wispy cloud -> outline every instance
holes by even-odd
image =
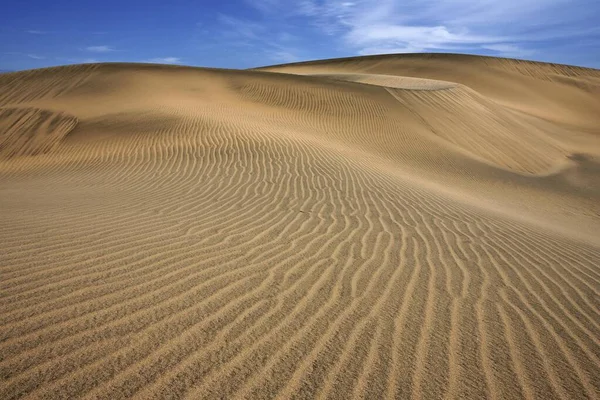
[[[513,44],[501,43],[496,44],[490,44],[482,46],[485,50],[486,49],[490,50],[494,52],[498,55],[506,57],[513,57],[520,58],[529,57],[536,53],[534,50],[527,50]]]
[[[600,6],[597,0],[324,0],[239,0],[235,8],[227,1],[192,4],[186,10],[190,16],[198,16],[198,22],[185,22],[164,10],[160,28],[149,26],[143,21],[119,20],[104,26],[97,25],[93,12],[78,14],[81,24],[54,26],[33,23],[34,13],[28,26],[4,29],[4,50],[16,52],[4,62],[25,67],[48,65],[69,45],[74,52],[69,55],[78,59],[73,62],[94,61],[140,60],[151,55],[168,55],[145,61],[163,63],[187,63],[220,67],[249,67],[266,64],[369,54],[419,52],[451,52],[493,55],[593,66],[599,66],[600,27],[597,22]],[[17,13],[25,12],[21,0],[15,7]],[[167,33],[172,40],[163,40]],[[149,17],[156,17],[150,9]]]
[[[289,63],[296,62],[301,60],[301,58],[292,52],[283,50],[276,50],[274,51],[267,51],[267,55],[273,62],[280,63]]]
[[[230,15],[220,14],[218,16],[218,22],[226,29],[221,32],[228,36],[236,35],[248,39],[258,39],[265,31],[265,26],[256,22],[245,19],[238,18]]]
[[[178,64],[182,63],[182,62],[181,58],[177,57],[159,57],[157,58],[153,58],[142,61],[145,62],[150,63],[167,64]]]
[[[230,16],[232,15],[219,14],[217,20],[219,28],[219,36],[227,42],[227,46],[233,46],[251,48],[255,56],[277,63],[293,62],[302,60],[300,54],[304,53],[297,48],[299,38],[286,30],[286,24],[283,20],[281,24],[273,23],[266,23],[245,18]],[[264,3],[256,3],[256,6],[266,12],[268,8]],[[280,0],[267,0],[267,3],[274,6]]]
[[[468,21],[472,23],[479,22],[484,18],[489,18],[489,7],[477,12],[466,0],[407,1],[383,0],[376,4],[364,1],[326,1],[322,5],[310,0],[305,0],[303,9],[298,10],[306,16],[314,17],[317,23],[328,33],[339,33],[345,45],[354,49],[360,54],[366,54],[384,52],[407,52],[452,49],[463,47],[474,47],[478,45],[505,42],[510,39],[491,30],[477,30],[470,27]]]
[[[358,54],[435,51],[465,51],[488,50],[505,56],[525,56],[533,54],[531,48],[533,42],[542,42],[565,37],[572,37],[583,33],[584,28],[576,23],[587,18],[584,8],[571,5],[569,1],[584,2],[588,0],[509,0],[505,1],[483,0],[476,2],[469,0],[380,0],[376,2],[369,0],[298,0],[292,9],[286,0],[269,0],[269,7],[264,6],[260,0],[245,0],[263,14],[278,15],[289,18],[304,18],[312,26],[343,48]]]
[[[47,57],[33,53],[15,52],[2,52],[1,54],[9,55],[13,55],[21,57],[26,57],[37,60],[42,60],[47,58]]]
[[[96,46],[89,46],[84,48],[85,51],[99,53],[105,53],[112,52],[116,51],[116,49],[110,46],[106,45],[98,45]]]

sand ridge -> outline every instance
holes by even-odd
[[[0,75],[0,142],[11,154],[0,158],[0,398],[399,398],[431,399],[440,398],[598,398],[600,358],[600,188],[598,180],[600,153],[600,70],[457,55],[408,55],[337,60],[242,71],[136,64],[102,64],[53,68]]]
[[[459,86],[455,83],[431,79],[415,78],[395,75],[377,74],[340,73],[336,74],[309,74],[312,76],[327,78],[338,80],[365,83],[384,87],[417,91],[422,90],[429,91],[450,89]]]

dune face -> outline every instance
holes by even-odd
[[[334,60],[241,71],[133,64],[98,64],[2,74],[0,83],[0,398],[199,398],[536,399],[597,399],[600,385],[600,70],[501,59],[448,55],[407,55]]]
[[[49,151],[57,145],[77,124],[77,118],[62,113],[32,108],[0,108],[0,157],[7,158],[22,155],[33,155]]]

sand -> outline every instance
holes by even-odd
[[[504,399],[598,399],[600,391],[600,70],[494,58],[440,54],[379,56],[306,63],[243,71],[135,64],[91,64],[1,74],[0,80],[0,399],[30,398],[145,399],[159,398]]]

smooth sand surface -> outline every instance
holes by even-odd
[[[600,389],[600,71],[567,66],[459,55],[398,55],[326,61],[243,71],[134,64],[97,64],[0,74],[0,398],[156,399],[160,398],[505,399],[598,399]]]

